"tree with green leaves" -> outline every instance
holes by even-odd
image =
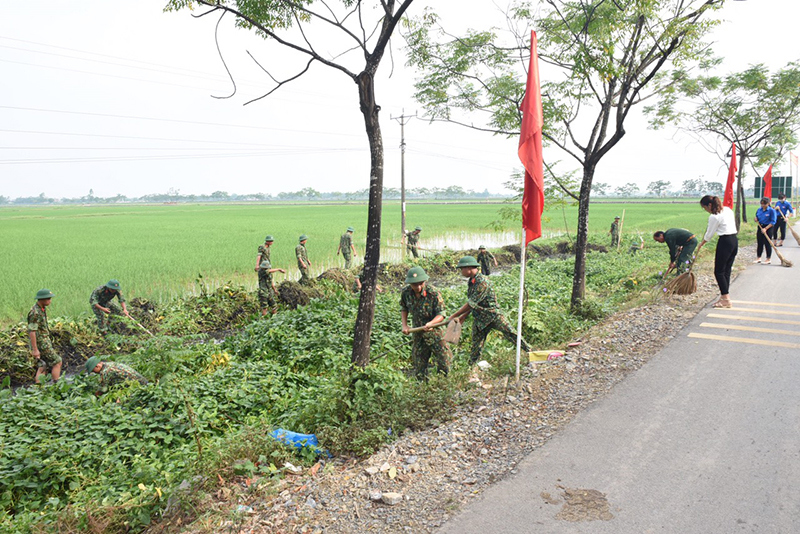
[[[591,189],[592,194],[596,196],[606,196],[610,190],[610,186],[608,183],[598,182],[593,182]]]
[[[744,188],[742,184],[745,162],[749,162],[758,177],[768,165],[778,163],[789,148],[798,143],[797,133],[800,128],[800,63],[792,62],[772,74],[764,64],[754,65],[743,71],[722,77],[710,73],[711,68],[719,64],[717,60],[709,62],[701,75],[693,77],[684,72],[675,72],[675,83],[666,88],[657,104],[646,108],[651,114],[651,124],[658,128],[668,124],[675,125],[693,134],[711,151],[728,164],[732,142],[736,144],[739,158],[735,209],[737,229],[746,218]],[[710,135],[717,142],[712,144],[704,139]]]
[[[637,184],[633,182],[629,182],[621,186],[619,186],[615,189],[615,193],[620,196],[627,197],[631,197],[636,195],[640,192],[639,188]]]
[[[497,30],[468,31],[463,35],[454,36],[446,31],[434,11],[429,10],[421,18],[410,23],[406,34],[410,56],[409,62],[422,73],[416,85],[416,96],[432,120],[444,120],[499,134],[518,135],[521,122],[520,104],[524,95],[531,26],[537,31],[541,64],[543,109],[545,115],[543,136],[547,148],[557,147],[576,164],[581,174],[578,198],[579,210],[571,307],[579,312],[584,296],[590,196],[595,172],[600,161],[626,135],[625,124],[631,111],[643,101],[673,82],[667,71],[696,61],[704,49],[703,38],[714,24],[712,12],[722,6],[725,0],[544,0],[536,12],[525,2],[514,3],[506,14],[510,35]]]
[[[281,79],[276,78],[251,55],[256,62],[273,80],[275,86],[258,99],[265,97],[302,76],[314,65],[321,65],[346,76],[355,83],[369,144],[371,161],[369,202],[364,269],[361,276],[362,288],[354,334],[351,362],[364,368],[370,361],[370,336],[374,319],[376,277],[380,256],[381,221],[384,165],[384,151],[379,119],[380,108],[375,98],[375,76],[394,31],[413,0],[381,0],[372,2],[345,0],[340,2],[279,0],[168,0],[167,10],[191,9],[195,3],[208,8],[201,16],[217,13],[221,19],[228,13],[233,16],[237,27],[253,31],[265,40],[265,47],[284,55],[292,54],[299,58],[297,71],[292,75]]]
[[[657,180],[649,183],[647,187],[647,191],[653,194],[658,197],[660,197],[668,191],[671,186],[671,182],[664,180]]]

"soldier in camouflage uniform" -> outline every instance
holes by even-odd
[[[407,250],[411,252],[414,258],[418,258],[418,249],[417,245],[419,240],[419,235],[423,229],[418,225],[414,230],[406,233],[405,236],[407,244]]]
[[[37,301],[27,315],[28,330],[31,355],[37,362],[37,370],[34,377],[35,383],[39,383],[40,377],[50,368],[53,381],[57,381],[60,377],[62,359],[56,352],[52,344],[47,318],[46,307],[50,305],[51,299],[54,295],[49,289],[40,289],[36,295]]]
[[[301,276],[299,283],[305,285],[310,285],[311,280],[308,273],[311,263],[308,259],[307,252],[305,246],[308,237],[304,234],[299,237],[299,244],[297,245],[295,250],[298,264],[298,269],[300,270]]]
[[[258,272],[260,268],[262,261],[266,260],[270,260],[271,247],[274,241],[273,235],[268,235],[265,237],[265,241],[263,245],[259,245],[258,249],[257,258],[255,266],[255,271]]]
[[[121,363],[111,362],[102,362],[100,356],[95,356],[87,360],[85,366],[87,374],[93,372],[100,375],[100,382],[101,390],[96,394],[104,393],[114,386],[129,381],[136,381],[143,385],[147,385],[148,381],[139,373],[127,365]]]
[[[452,353],[443,338],[444,333],[441,328],[430,328],[436,324],[442,322],[445,312],[443,298],[435,287],[425,284],[429,277],[421,267],[412,267],[407,274],[406,281],[409,285],[402,290],[400,299],[402,326],[402,333],[409,335],[408,315],[411,314],[413,327],[425,327],[426,331],[413,333],[412,357],[414,373],[418,379],[424,379],[427,375],[428,365],[432,355],[437,366],[438,371],[444,374],[448,374]]]
[[[516,346],[517,335],[499,310],[497,300],[487,277],[478,272],[479,265],[476,259],[470,256],[464,256],[456,266],[461,269],[462,276],[468,278],[467,303],[454,313],[449,319],[463,322],[469,314],[473,314],[474,319],[472,331],[472,346],[470,354],[470,364],[476,363],[479,359],[487,337],[492,330],[497,330],[511,343]],[[529,352],[531,348],[524,339],[521,339],[521,349],[525,352]]]
[[[616,216],[613,223],[611,225],[609,232],[608,232],[611,236],[611,247],[617,247],[619,243],[620,239],[620,230],[619,225],[620,217]]]
[[[126,302],[120,291],[121,287],[118,280],[112,279],[106,284],[95,289],[90,296],[90,301],[91,308],[97,320],[98,327],[102,333],[108,332],[108,322],[105,316],[112,314],[130,316],[126,306]],[[116,303],[110,302],[116,297],[119,301],[121,308]]]
[[[345,233],[341,236],[339,246],[337,250],[337,256],[340,252],[345,260],[345,269],[349,269],[351,266],[351,258],[357,255],[353,244],[352,243],[352,236],[354,231],[354,227],[348,227]]]
[[[491,264],[490,262],[494,261],[494,266],[497,267],[498,265],[497,261],[493,254],[487,250],[485,246],[481,245],[479,248],[479,252],[476,259],[477,259],[481,266],[481,273],[487,276],[491,274]]]
[[[268,306],[272,314],[277,313],[277,301],[276,296],[277,292],[273,278],[271,273],[278,272],[285,273],[285,269],[275,268],[271,268],[270,255],[270,248],[275,239],[269,234],[266,238],[264,245],[259,246],[259,253],[257,257],[257,265],[255,269],[258,273],[258,298],[262,315],[267,315]]]
[[[362,287],[361,278],[363,275],[363,271],[359,274],[355,275],[355,278],[352,287],[352,292],[356,294],[360,294]],[[379,293],[383,293],[383,290],[380,285],[376,284],[376,291]]]

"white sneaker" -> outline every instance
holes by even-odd
[[[761,258],[756,259],[753,263],[755,264],[758,264],[762,263]]]
[[[767,265],[771,264],[771,260],[772,259],[768,258],[762,263]]]

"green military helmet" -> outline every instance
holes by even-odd
[[[309,238],[308,237],[306,234],[301,234],[299,238],[299,242],[301,243]]]
[[[267,235],[265,238],[265,243],[268,242],[274,242],[274,239],[272,235]]]
[[[122,288],[119,281],[115,279],[110,279],[105,285],[105,287],[113,290],[118,291]]]
[[[620,219],[620,216],[615,216],[614,220],[615,219],[616,220]]]
[[[479,250],[486,250],[486,247],[484,245],[480,245],[479,248]]]
[[[91,373],[96,365],[101,362],[101,357],[99,356],[93,356],[86,361],[85,365],[86,371],[87,373]]]
[[[347,232],[354,232],[354,228],[351,226],[347,228]]]
[[[422,227],[420,226],[416,226],[415,229],[415,231],[421,232],[422,231]]]
[[[409,284],[427,281],[430,278],[422,267],[416,266],[418,267],[413,267],[408,271],[406,276],[405,283]]]
[[[54,297],[54,293],[48,289],[44,288],[37,291],[36,298],[38,300],[42,300]]]
[[[262,269],[271,269],[271,264],[269,260],[267,259],[263,259],[259,265],[259,268]]]
[[[472,256],[463,256],[459,261],[457,265],[458,268],[471,267],[479,267],[479,264],[476,259]]]

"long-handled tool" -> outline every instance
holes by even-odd
[[[665,284],[666,294],[688,295],[694,293],[696,290],[696,276],[693,272],[693,267],[697,260],[697,254],[694,259],[690,264],[688,271],[679,275]]]
[[[798,234],[785,216],[784,217],[782,213],[780,215],[782,219],[783,219],[792,235],[797,243],[800,245],[800,234]]]
[[[456,344],[459,342],[461,333],[461,323],[458,321],[445,320],[432,326],[431,328],[438,328],[443,326],[447,326],[447,330],[444,336],[444,340],[452,344]],[[409,333],[417,333],[425,331],[425,327],[410,328]]]
[[[140,323],[133,318],[132,316],[128,315],[124,317],[126,317],[137,326],[152,337],[155,337],[154,334],[147,329]]]
[[[759,226],[760,231],[762,232],[764,236],[770,244],[781,262],[782,266],[789,267],[793,267],[793,262],[792,262],[784,257],[777,248],[772,240],[767,233],[763,227]]]

